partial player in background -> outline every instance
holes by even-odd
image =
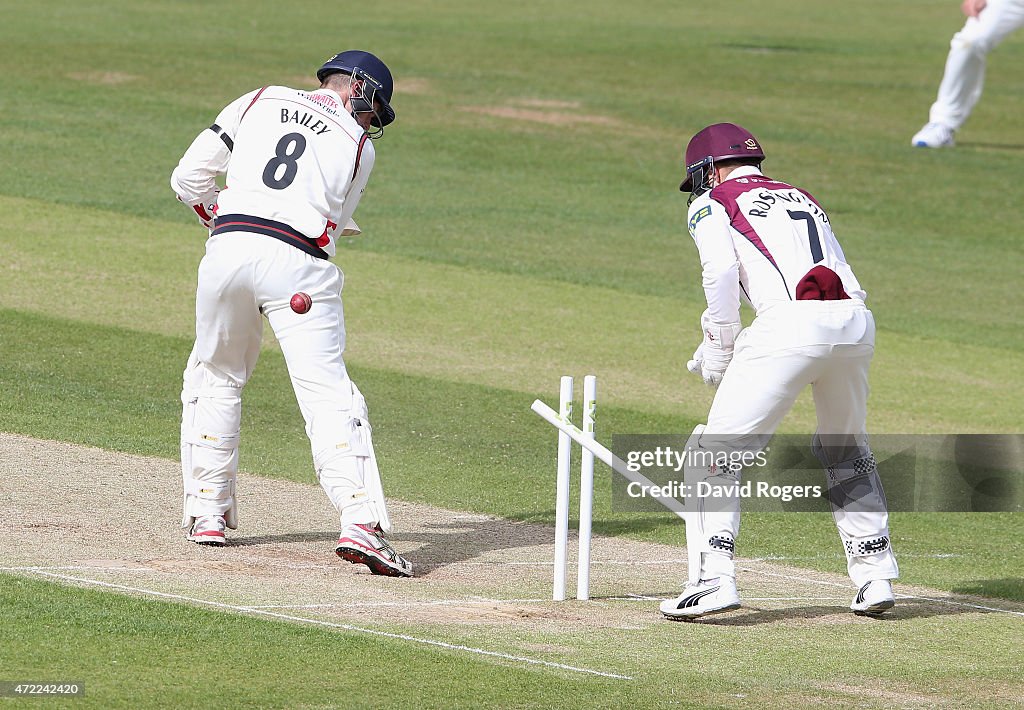
[[[866,296],[844,256],[825,211],[807,191],[762,175],[760,166],[765,157],[761,145],[747,130],[728,122],[705,127],[692,138],[686,149],[686,176],[679,189],[692,193],[687,222],[700,256],[707,307],[701,318],[703,340],[687,367],[717,389],[706,424],[695,428],[686,449],[729,454],[762,450],[804,387],[812,386],[818,424],[811,448],[827,472],[833,514],[847,557],[849,574],[859,591],[850,608],[861,614],[878,614],[895,605],[891,582],[899,573],[890,544],[886,503],[866,432],[869,363],[873,357],[875,328],[872,315],[863,302]],[[740,521],[739,500],[727,494],[724,498],[700,497],[685,518],[690,577],[680,597],[661,603],[661,611],[670,618],[693,618],[740,607],[733,556]],[[699,465],[704,455],[688,455],[683,476],[690,490],[728,490],[741,480],[741,469]],[[757,316],[745,330],[740,323],[741,298],[753,306]]]
[[[369,52],[353,50],[334,55],[316,72],[322,86],[311,92],[269,85],[232,101],[192,143],[173,172],[170,182],[179,199],[193,209],[210,234],[200,267],[196,303],[196,340],[184,374],[181,452],[184,487],[183,527],[188,528],[188,540],[207,545],[224,545],[226,529],[238,526],[236,482],[242,391],[257,362],[265,317],[280,343],[309,439],[318,480],[341,516],[341,532],[336,551],[344,560],[367,565],[374,574],[411,577],[413,567],[384,539],[390,525],[372,441],[365,400],[348,375],[343,359],[345,335],[342,299],[343,274],[332,262],[340,225],[355,229],[352,219],[375,162],[373,142],[396,117],[390,106],[394,81],[385,63]],[[215,178],[226,173],[226,187],[218,192]]]
[[[937,98],[930,108],[929,122],[911,138],[913,146],[934,148],[953,146],[955,133],[967,119],[982,94],[987,54],[1010,34],[1024,26],[1024,0],[962,0],[962,10],[968,19],[962,29],[953,36]]]

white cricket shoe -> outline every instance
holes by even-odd
[[[336,553],[339,557],[355,564],[365,564],[373,574],[396,577],[413,577],[412,564],[400,556],[394,548],[383,538],[383,533],[377,525],[359,524],[351,524],[344,527],[339,537]]]
[[[856,615],[864,615],[877,616],[894,607],[895,603],[895,598],[890,580],[873,580],[862,586],[858,592],[850,607]]]
[[[660,610],[667,618],[679,620],[688,620],[711,614],[719,613],[740,608],[740,601],[733,577],[721,576],[708,581],[702,580],[695,585],[687,585],[679,597],[663,601],[660,605]]]
[[[934,122],[930,122],[915,134],[912,139],[912,145],[916,147],[938,148],[943,147],[952,147],[954,144],[953,136],[955,131],[943,124]]]
[[[187,535],[187,539],[200,545],[217,546],[222,546],[226,544],[225,531],[225,519],[223,515],[207,515],[196,517]]]

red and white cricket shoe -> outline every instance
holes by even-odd
[[[373,574],[396,577],[413,577],[412,564],[399,555],[395,549],[383,538],[383,533],[377,525],[359,524],[351,524],[345,526],[340,534],[336,550],[338,556],[352,563],[366,565]]]
[[[196,517],[186,539],[201,545],[216,546],[222,546],[226,544],[225,531],[225,518],[221,515],[207,515]]]

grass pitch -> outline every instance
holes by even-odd
[[[774,696],[791,706],[862,701],[868,706],[963,704],[1006,701],[1020,688],[1011,680],[1021,657],[1011,631],[1024,620],[1024,606],[900,584],[898,608],[881,620],[853,616],[846,607],[853,593],[843,575],[817,573],[748,558],[739,562],[744,609],[691,624],[665,622],[652,610],[656,599],[673,594],[683,561],[678,547],[603,535],[595,538],[591,602],[550,602],[550,527],[419,504],[393,502],[392,514],[403,523],[392,541],[415,560],[417,577],[397,580],[373,576],[333,558],[335,516],[317,486],[243,474],[238,482],[246,524],[223,549],[200,548],[166,532],[176,524],[179,493],[176,462],[0,433],[0,481],[20,520],[0,541],[6,571],[33,577],[36,585],[12,585],[11,607],[28,609],[9,618],[17,650],[26,631],[61,620],[42,645],[62,647],[96,616],[91,663],[67,663],[86,683],[91,702],[159,694],[168,677],[187,673],[197,692],[207,692],[216,679],[232,690],[239,681],[233,669],[244,669],[242,704],[325,704],[320,693],[355,694],[359,706],[468,706],[763,706]],[[303,668],[270,660],[275,654],[308,652],[291,632],[282,644],[267,641],[281,621],[331,633],[311,635],[328,656]],[[62,594],[38,582],[58,582],[90,590],[81,607],[62,620]],[[11,672],[40,674],[36,660],[25,661],[15,650],[4,666]],[[891,662],[852,666],[844,659],[873,656],[881,646],[892,652]],[[400,695],[373,675],[381,664],[410,691]],[[930,648],[932,639],[953,634],[987,642]],[[219,653],[233,665],[197,663],[190,643],[203,645],[205,659]],[[53,480],[64,481],[64,505],[54,510],[47,494]],[[197,608],[247,617],[224,622],[193,612]],[[983,669],[966,677],[949,677],[950,666]],[[110,592],[126,593],[158,604],[123,600]],[[136,678],[120,673],[129,658]],[[521,690],[540,672],[546,681]],[[552,676],[567,680],[565,687],[552,685]],[[495,675],[495,665],[517,672]],[[149,645],[134,633],[141,625]],[[306,673],[318,677],[303,689]],[[166,607],[172,599],[186,610]]]
[[[177,446],[179,376],[190,346],[194,283],[204,235],[166,186],[169,172],[193,136],[233,97],[269,82],[308,87],[322,58],[349,45],[375,50],[395,71],[397,121],[384,138],[359,218],[366,235],[342,247],[337,261],[347,274],[348,364],[368,398],[389,493],[394,498],[548,524],[553,519],[552,432],[526,410],[534,397],[554,398],[560,373],[600,376],[600,432],[686,432],[705,415],[711,394],[684,371],[702,308],[698,262],[684,225],[685,199],[677,190],[686,138],[708,122],[735,120],[758,134],[768,153],[766,173],[807,187],[827,208],[880,326],[868,426],[878,433],[1021,432],[1020,220],[1005,197],[1020,173],[1019,104],[1024,42],[1013,36],[990,56],[985,96],[949,152],[909,148],[938,84],[949,37],[962,23],[954,3],[875,1],[841,5],[802,0],[708,6],[565,2],[543,6],[461,2],[394,3],[360,12],[317,1],[290,7],[233,2],[218,4],[99,1],[23,4],[5,14],[0,109],[6,160],[0,191],[0,430],[173,459]],[[628,687],[470,661],[445,661],[384,642],[375,645],[314,631],[5,577],[4,666],[33,676],[74,669],[110,683],[95,704],[188,705],[161,681],[133,683],[162,659],[186,667],[170,638],[224,638],[243,653],[252,693],[235,684],[240,703],[277,706],[342,702],[321,683],[283,680],[311,644],[367,665],[381,660],[417,681],[408,702],[423,705],[551,706],[587,698],[613,705],[758,704],[777,694],[791,704],[1007,704],[1020,695],[1019,654],[1019,620],[979,613],[843,629],[805,649],[802,632],[737,627],[695,638],[678,624],[656,625],[647,638],[652,671]],[[891,523],[904,580],[949,592],[1024,599],[1021,516],[895,514]],[[244,399],[243,469],[266,476],[311,481],[307,447],[279,353],[269,344]],[[831,521],[811,514],[745,517],[739,552],[832,572],[843,566]],[[683,531],[666,519],[612,514],[605,483],[598,482],[597,531],[678,544]],[[631,646],[615,633],[562,638],[551,655],[601,659]],[[870,683],[847,669],[851,658],[893,659]],[[809,433],[814,413],[805,397],[783,427]],[[132,615],[168,630],[147,646],[130,626]],[[135,649],[116,672],[96,659],[119,645]],[[46,636],[97,648],[96,654],[62,655]],[[964,649],[953,671],[945,654],[954,639]],[[199,674],[197,690],[222,687],[214,676]],[[473,642],[511,632],[484,626]],[[17,510],[4,506],[3,524],[17,525]],[[315,659],[308,676],[329,672]]]
[[[396,639],[248,617],[186,605],[77,588],[1,574],[0,599],[9,610],[0,626],[9,642],[0,652],[6,674],[38,680],[55,677],[84,682],[85,696],[65,703],[67,707],[194,707],[213,697],[233,707],[349,707],[364,708],[595,707],[756,708],[779,702],[788,707],[835,705],[842,707],[1012,707],[1018,698],[1019,650],[1006,642],[970,652],[935,642],[957,626],[956,616],[918,619],[912,624],[872,624],[842,628],[842,644],[835,644],[836,627],[820,626],[782,633],[774,626],[711,627],[701,624],[660,624],[647,634],[639,651],[634,632],[623,630],[592,634],[563,634],[557,647],[549,635],[516,631],[506,640],[559,655],[583,655],[644,670],[638,678],[603,677],[556,668],[524,666],[504,658],[477,658],[455,650],[427,649]],[[995,639],[1005,635],[1005,619],[985,618],[971,626],[975,632]],[[893,661],[858,672],[850,658],[892,654]],[[494,644],[494,637],[469,629],[461,634],[463,644]],[[728,674],[711,669],[711,663],[728,666]],[[954,661],[964,670],[950,674]],[[374,674],[388,674],[387,684]]]

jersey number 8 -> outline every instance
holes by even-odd
[[[304,152],[307,145],[306,139],[301,133],[291,133],[283,136],[279,141],[275,149],[275,156],[267,163],[263,172],[263,181],[270,189],[281,190],[287,188],[295,179],[298,167],[297,160]],[[278,178],[277,174],[283,165],[285,172]]]

